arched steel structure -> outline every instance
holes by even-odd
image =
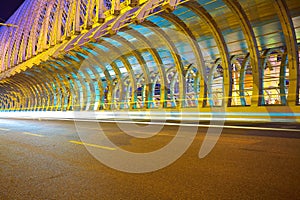
[[[225,106],[227,110],[246,112],[257,110],[298,110],[300,82],[299,76],[300,14],[300,5],[298,0],[241,0],[218,0],[214,1],[206,0],[111,0],[26,0],[23,4],[7,22],[19,27],[0,27],[0,102],[1,110],[57,111],[62,110],[116,110],[129,109],[133,110],[150,109],[189,109],[197,111],[210,111],[211,107]]]

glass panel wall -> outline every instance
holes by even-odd
[[[263,84],[264,104],[267,105],[276,105],[280,104],[285,105],[286,103],[286,99],[288,91],[289,81],[289,72],[287,66],[287,60],[286,58],[287,56],[283,49],[274,49],[269,51],[266,55],[264,64],[263,73]]]

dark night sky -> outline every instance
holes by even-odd
[[[6,0],[6,2],[5,3],[1,3],[0,10],[0,22],[4,22],[8,20],[9,18],[18,8],[25,0]]]

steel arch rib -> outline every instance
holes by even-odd
[[[110,96],[112,91],[113,85],[113,81],[111,76],[108,72],[108,71],[102,63],[100,64],[102,65],[99,65],[102,70],[104,74],[110,90]],[[85,55],[89,55],[90,56],[89,59],[96,63],[99,63],[99,59],[96,58],[96,56],[90,54],[85,52],[84,51],[83,49],[79,50],[85,54]],[[114,68],[114,66],[110,65],[114,70],[117,74],[121,74],[120,73],[117,68]],[[109,105],[107,109],[110,109],[111,108]],[[110,102],[107,103],[110,104]],[[78,58],[78,55],[77,56]]]
[[[37,102],[36,97],[36,91],[34,91],[34,90],[31,86],[31,84],[26,81],[23,77],[19,77],[21,78],[17,81],[18,80],[11,80],[16,83],[22,84],[22,86],[25,86],[28,90],[26,91],[30,91],[27,94],[27,96],[30,106],[27,107],[28,110],[32,110],[31,109],[36,103]]]
[[[34,104],[32,105],[32,109],[35,110],[36,110],[36,109],[40,102],[40,95],[38,95],[42,93],[41,87],[40,89],[37,85],[37,82],[35,78],[27,78],[31,76],[29,76],[26,74],[25,74],[21,76],[21,74],[17,74],[21,77],[18,78],[24,81],[27,85],[27,87],[31,88],[33,92],[33,97],[31,98],[34,98]]]
[[[224,84],[225,94],[228,95],[228,98],[225,98],[225,106],[231,106],[232,87],[231,74],[231,64],[229,56],[229,52],[223,35],[215,20],[213,18],[204,8],[197,3],[192,1],[182,4],[182,6],[186,7],[196,14],[202,19],[205,20],[205,21],[210,28],[219,50],[224,67],[225,74],[224,79]]]
[[[42,94],[44,93],[42,88],[39,86],[38,85],[38,84],[42,84],[38,81],[38,77],[36,76],[31,75],[27,74],[22,75],[27,79],[30,79],[29,85],[30,84],[32,85],[29,87],[33,87],[36,93],[35,92],[35,97],[36,101],[34,106],[34,110],[39,109],[39,106],[43,105],[42,104],[42,99],[43,95]]]
[[[27,58],[25,56],[26,52],[26,48],[27,50],[29,44],[28,43],[29,38],[31,33],[29,28],[31,27],[32,20],[34,20],[34,19],[33,15],[28,15],[25,22],[21,21],[22,31],[23,35],[23,39],[21,42],[20,47],[18,50],[18,54],[12,55],[14,56],[13,60],[14,62],[13,64],[15,65],[19,63],[19,60],[22,62],[23,61]],[[32,7],[29,4],[28,8],[28,12],[26,10],[26,14],[27,12],[28,14],[31,10],[33,6],[33,9],[37,9],[35,8],[39,5],[34,4],[34,1],[31,2]],[[19,32],[21,32],[20,30]],[[19,55],[19,59],[18,58]]]
[[[97,82],[101,82],[101,84],[100,84],[102,92],[100,93],[104,94],[103,93],[102,81],[100,81],[101,79],[97,74],[98,74],[95,70],[93,65],[95,64],[96,58],[91,54],[87,54],[90,57],[87,59],[79,58],[79,57],[77,58],[82,59],[82,62],[86,62],[92,66],[87,68],[89,69],[94,73],[92,74],[96,74],[99,77],[99,81]],[[102,62],[100,66],[99,64],[100,67],[102,71],[103,70],[107,77],[106,80],[111,78],[109,74],[104,66],[102,66]],[[87,78],[88,76],[91,81],[90,75],[84,70],[80,68],[83,66],[80,65],[79,69],[77,70],[79,70],[83,73],[84,73]],[[84,52],[85,55],[86,53],[86,51],[85,53],[83,49],[78,50],[81,52]],[[94,103],[96,99],[94,98],[97,97],[93,95],[94,99]],[[85,67],[84,65],[83,67]]]
[[[114,46],[110,43],[104,40],[101,40],[101,44],[102,44],[115,52],[114,54],[111,53],[112,55],[116,55],[116,58],[119,58],[123,63],[129,75],[130,81],[131,81],[131,85],[133,89],[132,92],[131,97],[134,101],[136,98],[136,88],[137,90],[136,78],[132,68],[130,64],[127,59],[123,56],[121,51],[116,47]],[[132,105],[131,103],[131,108],[135,109],[135,103],[133,103]]]
[[[24,100],[24,109],[29,109],[29,108],[33,103],[32,104],[32,99],[30,99],[30,97],[35,95],[34,94],[32,91],[32,88],[26,87],[24,87],[24,85],[21,80],[16,80],[10,79],[8,80],[7,81],[7,82],[17,86],[24,91],[25,91],[24,94],[26,94],[22,97]],[[27,107],[26,105],[27,102]]]
[[[69,74],[71,74],[75,75],[80,83],[79,87],[84,88],[83,91],[83,96],[87,97],[86,96],[86,86],[83,79],[79,73],[78,75],[78,66],[79,64],[70,58],[64,55],[60,58],[58,58],[57,57],[57,61],[53,61],[55,64],[56,65],[61,66],[60,70],[62,70],[62,71],[67,69],[69,72]],[[80,95],[80,90],[78,90],[78,99],[80,103],[80,105],[75,104],[75,109],[79,108],[81,111],[85,105],[84,106],[83,102],[80,102],[80,98],[81,94]],[[62,84],[64,93],[62,97],[62,101],[61,103],[62,107],[64,107],[63,103],[65,102],[65,96],[64,94],[67,94],[68,91],[66,89],[64,84]],[[67,82],[68,82],[65,74],[63,73],[65,75],[58,74],[61,76],[63,76],[64,81]],[[73,76],[71,76],[71,79],[75,82],[76,82]],[[72,63],[71,64],[67,63],[66,60],[67,60]],[[65,64],[61,64],[57,62],[58,61]],[[69,67],[66,67],[67,66]],[[77,98],[76,99],[77,101]]]
[[[47,77],[48,75],[49,80],[54,80],[50,83],[53,83],[55,85],[55,89],[52,88],[53,94],[53,99],[52,104],[49,105],[47,109],[47,110],[51,110],[56,106],[58,105],[55,105],[59,103],[57,103],[58,99],[60,103],[60,93],[59,88],[61,88],[60,80],[58,78],[54,72],[56,72],[52,67],[52,66],[48,64],[47,65],[48,61],[44,63],[42,63],[40,64],[40,68],[39,68],[43,73],[44,71]]]
[[[149,48],[145,49],[145,50],[151,54],[154,59],[155,64],[156,63],[158,71],[160,75],[161,79],[161,87],[164,89],[161,89],[161,96],[162,98],[160,99],[161,103],[160,104],[161,108],[162,108],[166,107],[167,93],[165,92],[166,84],[166,79],[165,68],[164,68],[162,60],[159,55],[156,49],[155,48],[151,48],[154,46],[151,41],[147,39],[147,38],[137,31],[133,29],[129,29],[129,33],[133,35],[135,37],[140,39],[140,41],[142,41],[145,46],[149,46]]]
[[[113,82],[112,78],[108,72],[108,71],[104,65],[102,65],[106,62],[109,63],[109,60],[104,56],[105,57],[101,57],[100,61],[95,55],[90,54],[87,55],[89,55],[88,62],[94,62],[98,64],[101,60],[101,64],[99,65],[104,74],[107,81],[111,89],[110,93],[112,94]],[[109,64],[112,68],[120,82],[122,82],[123,76],[120,71],[118,67],[114,64],[116,63],[113,63]],[[103,51],[99,48],[95,46],[96,47],[88,47],[91,49],[97,49],[97,51],[101,51],[105,56],[105,52]],[[95,70],[94,67],[92,67],[90,68],[94,71],[94,75],[96,73],[99,78],[101,78]],[[103,91],[102,90],[102,95],[104,95]],[[90,46],[89,44],[88,46]],[[122,84],[123,86],[123,83]]]
[[[169,49],[173,58],[174,59],[176,68],[179,73],[179,80],[181,84],[180,83],[179,89],[180,87],[179,99],[183,100],[185,98],[185,94],[184,85],[185,83],[183,75],[183,71],[184,71],[180,56],[178,51],[174,44],[167,34],[162,30],[161,30],[159,26],[152,22],[147,20],[145,20],[142,25],[151,30],[161,37]],[[180,100],[179,103],[178,108],[182,108],[183,106],[182,102]]]
[[[2,49],[4,50],[2,56],[2,71],[6,70],[5,69],[5,64],[6,66],[6,67],[10,67],[10,63],[7,61],[11,60],[7,58],[10,56],[12,56],[11,51],[12,51],[13,43],[17,41],[19,39],[14,37],[21,35],[21,30],[14,29],[13,31],[7,31],[7,36],[4,37],[6,41],[5,41]],[[21,15],[23,10],[26,14],[28,8],[28,10],[30,9],[29,4],[27,7],[23,8],[23,7],[19,9],[17,13],[16,12],[16,16],[17,20]],[[23,28],[24,25],[23,25],[20,20],[17,24],[19,26]],[[14,34],[17,33],[19,34]]]
[[[172,23],[180,30],[185,33],[185,35],[190,44],[189,44],[192,48],[193,49],[197,64],[196,67],[199,71],[201,79],[200,80],[200,87],[202,87],[202,90],[200,90],[200,98],[198,101],[198,109],[202,106],[204,102],[203,101],[205,94],[204,86],[207,82],[205,72],[205,68],[203,55],[199,45],[198,45],[197,41],[195,37],[191,31],[180,18],[173,14],[169,14],[165,13],[163,14],[158,14],[163,18],[164,18]],[[184,83],[186,86],[186,81],[184,76]],[[186,95],[185,93],[185,98],[183,99],[186,99]]]
[[[51,62],[51,60],[49,60],[41,64],[43,67],[43,69],[51,75],[55,81],[56,89],[56,105],[53,104],[52,106],[52,110],[54,107],[56,111],[62,107],[62,96],[64,92],[65,94],[65,87],[64,89],[63,85],[58,77],[60,74],[54,72],[61,72],[58,70],[54,69],[53,70],[51,65],[49,65]],[[58,65],[57,63],[53,61],[53,65],[59,66]],[[64,69],[62,68],[61,68],[59,69]]]
[[[23,91],[26,89],[22,88],[22,86],[18,85],[17,86],[18,91],[19,90],[21,94],[20,99],[20,105],[24,105],[22,107],[24,108],[25,107],[25,103],[24,98],[26,94],[27,93]],[[12,88],[10,87],[12,86],[8,87],[10,86],[8,84],[8,86],[6,87]],[[20,109],[21,111],[21,108]]]
[[[110,88],[112,88],[112,79],[106,68],[104,66],[100,65],[101,66],[106,77],[106,79]],[[77,54],[76,52],[73,52],[76,57],[81,60],[82,63],[85,59]],[[96,61],[95,57],[93,56],[90,57],[91,60],[95,60]],[[84,51],[82,48],[80,51]],[[87,54],[86,52],[83,54]],[[109,106],[108,108],[110,108]],[[111,94],[111,91],[110,92]]]
[[[144,59],[141,55],[138,50],[136,50],[135,46],[129,42],[125,39],[119,36],[115,35],[112,37],[114,38],[126,47],[132,50],[132,54],[137,60],[138,61],[141,68],[143,72],[143,73],[146,83],[150,83],[149,71],[147,65],[146,67],[146,63]],[[146,99],[149,99],[149,84],[146,84]],[[136,80],[135,74],[134,77]],[[147,108],[149,108],[148,105]],[[128,58],[127,61],[128,63]]]
[[[274,6],[276,10],[281,24],[285,39],[288,57],[289,77],[290,82],[289,85],[288,93],[288,97],[287,101],[288,105],[294,105],[298,103],[299,95],[299,91],[300,83],[298,75],[299,77],[299,56],[298,51],[297,42],[294,25],[292,19],[285,1],[283,0],[274,0]]]
[[[41,74],[40,70],[41,69],[36,66],[32,67],[34,68],[31,68],[32,75],[29,75],[37,79],[38,84],[40,84],[42,85],[41,89],[43,90],[44,88],[46,94],[47,94],[46,98],[46,102],[45,106],[42,102],[41,106],[46,108],[47,111],[49,104],[51,104],[51,97],[52,97],[54,93],[51,86],[50,88],[49,86],[49,82],[51,82],[51,81],[48,76],[48,74]],[[37,70],[39,71],[36,71]]]
[[[262,90],[261,71],[261,62],[259,53],[256,38],[253,29],[247,16],[245,12],[237,0],[223,0],[226,4],[232,11],[233,13],[236,17],[240,24],[247,42],[248,48],[250,55],[250,59],[253,70],[252,69],[253,81],[253,90],[251,102],[251,106],[257,106],[261,105]]]

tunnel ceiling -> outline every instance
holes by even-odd
[[[286,70],[282,70],[276,75],[280,96],[287,95],[289,89],[290,98],[279,97],[284,105],[286,101],[298,102],[299,84],[298,77],[299,67],[300,17],[300,5],[298,0],[285,1],[281,0],[202,0],[172,1],[148,0],[116,1],[90,0],[54,0],[50,1],[40,0],[26,0],[22,5],[6,23],[19,26],[0,27],[0,84],[2,91],[16,92],[12,87],[24,84],[29,86],[36,85],[34,89],[28,89],[28,93],[42,92],[43,87],[51,88],[51,81],[62,82],[57,84],[54,88],[61,87],[70,80],[75,87],[87,89],[87,93],[91,93],[91,81],[100,80],[97,87],[103,88],[117,84],[126,91],[132,90],[125,84],[137,89],[142,82],[161,81],[162,86],[171,85],[179,90],[178,99],[186,97],[189,92],[184,90],[188,75],[205,81],[201,86],[209,84],[216,86],[223,85],[222,93],[233,95],[235,83],[238,90],[244,90],[237,95],[245,97],[247,90],[246,80],[242,85],[229,78],[234,75],[232,65],[240,65],[247,75],[247,66],[251,67],[252,82],[251,95],[258,97],[256,102],[252,99],[252,104],[264,104],[265,100],[259,98],[264,95],[264,70],[273,65],[271,60],[275,54],[280,66],[289,70],[287,78]],[[218,75],[213,74],[222,70],[222,82],[218,83]],[[200,94],[201,98],[208,98],[209,91]],[[166,100],[169,92],[160,89]],[[247,105],[246,100],[241,100],[241,105]],[[156,89],[147,86],[147,92]],[[44,81],[48,82],[45,86],[38,85]],[[105,94],[105,89],[101,89],[100,96]],[[288,88],[283,80],[288,78]],[[248,79],[244,75],[238,79]],[[57,74],[54,79],[50,74]],[[82,82],[86,82],[83,86],[79,86]],[[200,98],[197,94],[194,98]],[[194,91],[198,90],[196,85]]]
[[[219,53],[213,38],[212,31],[205,20],[201,16],[197,16],[190,7],[195,2],[214,19],[225,38],[230,54],[236,54],[248,52],[247,46],[243,32],[236,14],[229,2],[240,6],[245,12],[247,19],[251,23],[259,50],[281,46],[285,45],[284,36],[277,10],[272,8],[276,1],[268,0],[263,0],[223,1],[219,0],[195,1],[128,1],[120,2],[116,1],[82,0],[73,1],[65,0],[54,0],[50,1],[38,0],[26,0],[22,5],[6,23],[18,25],[18,28],[10,27],[1,27],[0,34],[0,43],[1,47],[0,56],[1,76],[13,74],[20,69],[30,68],[34,63],[37,64],[42,60],[47,61],[51,56],[55,56],[69,51],[76,47],[81,46],[90,41],[100,39],[104,36],[108,36],[124,29],[137,23],[141,23],[148,18],[159,21],[156,17],[160,14],[164,15],[165,12],[176,8],[173,14],[179,17],[193,33],[203,49],[208,49],[209,56],[213,58],[219,58]],[[298,43],[300,36],[300,3],[296,0],[286,1],[287,7],[292,18]],[[166,23],[161,27],[167,27],[171,25]]]

